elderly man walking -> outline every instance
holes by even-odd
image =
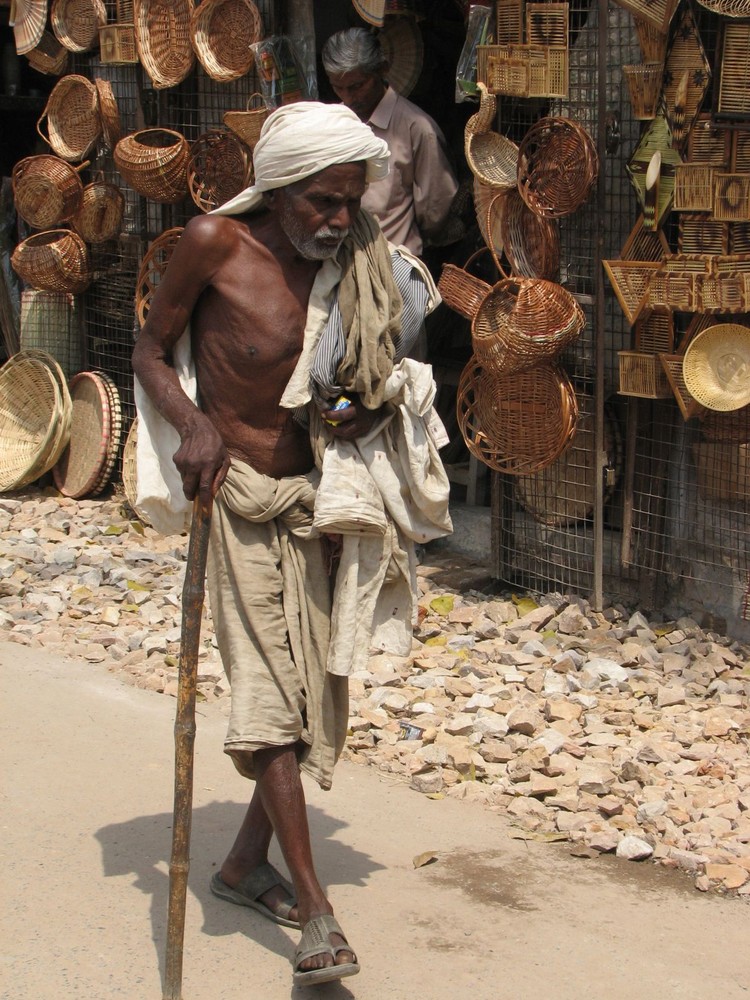
[[[359,207],[369,182],[386,175],[387,145],[345,107],[306,102],[287,106],[270,115],[254,152],[255,184],[212,214],[190,220],[178,242],[132,355],[140,419],[138,474],[154,493],[138,502],[180,510],[196,495],[215,496],[207,582],[219,648],[233,695],[225,749],[242,775],[255,780],[255,790],[240,830],[211,886],[214,894],[303,933],[293,961],[297,985],[331,981],[355,974],[360,967],[315,872],[301,770],[327,788],[345,739],[348,717],[347,674],[374,645],[409,645],[413,607],[413,544],[450,531],[447,483],[436,451],[439,439],[421,365],[404,358],[435,295],[429,276],[410,254],[388,247],[376,223]],[[291,875],[291,886],[268,861],[269,844],[275,833]],[[350,498],[367,494],[368,502],[360,511]]]

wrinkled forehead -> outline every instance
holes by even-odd
[[[334,195],[339,194],[346,197],[350,197],[358,193],[360,197],[366,187],[367,162],[363,160],[346,163],[330,165],[298,181],[286,186],[285,190],[298,194],[319,194]]]

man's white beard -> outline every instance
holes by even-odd
[[[277,215],[281,228],[299,254],[309,260],[325,260],[335,256],[340,245],[348,234],[348,230],[331,229],[328,225],[321,227],[312,235],[305,232],[294,214],[291,210],[287,199],[283,196]],[[338,241],[335,246],[323,244],[320,240],[327,240],[334,239]]]

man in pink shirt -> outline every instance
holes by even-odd
[[[431,117],[387,84],[388,66],[376,35],[365,28],[351,28],[334,34],[325,43],[321,55],[324,68],[334,91],[341,101],[371,127],[375,135],[387,142],[390,152],[390,170],[387,177],[369,185],[362,200],[362,206],[377,218],[387,239],[395,245],[403,245],[417,255],[437,236],[447,220],[458,185],[447,155],[444,135]]]

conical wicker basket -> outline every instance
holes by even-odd
[[[193,142],[187,174],[190,193],[196,206],[207,213],[228,201],[247,187],[251,180],[252,172],[252,159],[249,150],[232,132],[218,129],[205,133]]]
[[[261,93],[254,93],[247,102],[247,109],[243,111],[228,111],[223,116],[224,124],[233,132],[252,150],[260,137],[262,127],[270,112],[263,102]]]
[[[61,78],[55,85],[49,97],[44,111],[37,124],[37,131],[59,157],[71,161],[82,160],[93,148],[102,131],[97,90],[94,84],[84,77],[76,74],[70,74]],[[48,136],[42,130],[42,125],[46,118]]]
[[[80,205],[83,187],[77,168],[61,158],[46,153],[21,159],[13,168],[12,181],[14,200],[17,212],[32,228],[40,229],[52,228],[71,218]]]
[[[498,247],[493,239],[492,249],[497,253],[504,252],[513,274],[521,277],[540,278],[556,282],[560,268],[560,239],[557,221],[540,216],[530,210],[516,188],[496,197],[490,205],[487,226],[488,233],[491,237],[499,228],[500,236]]]
[[[538,214],[550,218],[560,218],[571,214],[585,202],[598,177],[598,156],[594,144],[584,128],[570,119],[549,117],[540,120],[528,130],[519,147],[518,166],[518,189],[529,208]]]
[[[469,452],[493,470],[512,475],[528,475],[547,467],[561,455],[573,440],[578,412],[575,392],[567,375],[557,366],[547,365],[509,375],[487,370],[473,357],[462,372],[457,392],[457,417],[460,430]]]
[[[585,319],[581,308],[568,291],[553,282],[531,278],[511,278],[498,281],[482,302],[472,322],[472,343],[476,361],[487,369],[503,373],[518,372],[552,361],[562,350],[576,339],[585,325]]]
[[[240,78],[248,73],[254,63],[254,55],[251,46],[263,37],[263,26],[258,7],[250,0],[203,0],[193,13],[190,27],[193,47],[206,73],[213,79],[220,82],[226,82]]]
[[[115,148],[113,155],[116,167],[126,181],[135,191],[156,202],[172,204],[180,201],[188,194],[187,167],[190,156],[190,148],[186,139],[179,133],[171,130],[155,128],[139,131],[120,140]]]
[[[176,86],[186,78],[192,70],[195,60],[190,33],[190,21],[193,10],[192,0],[134,0],[134,24],[137,50],[140,60],[156,89]]]
[[[51,24],[55,35],[63,46],[71,52],[80,53],[89,51],[97,44],[99,28],[107,24],[107,12],[103,0],[53,0],[50,15]]]
[[[136,314],[141,328],[145,322],[154,293],[165,271],[175,246],[183,231],[183,227],[175,227],[165,231],[156,239],[152,243],[142,260],[136,284],[135,305]]]
[[[16,247],[11,257],[11,264],[18,275],[31,287],[42,290],[81,293],[88,287],[92,279],[86,245],[77,233],[64,229],[57,229],[41,232],[30,236]]]
[[[467,162],[473,174],[481,183],[504,190],[516,187],[519,149],[509,138],[490,129],[495,117],[496,98],[489,94],[484,84],[479,83],[480,97],[480,111],[469,119],[465,128],[464,150]]]
[[[117,237],[120,232],[125,204],[124,196],[117,186],[100,178],[83,187],[80,204],[72,219],[72,224],[76,230],[87,243],[100,244]]]

